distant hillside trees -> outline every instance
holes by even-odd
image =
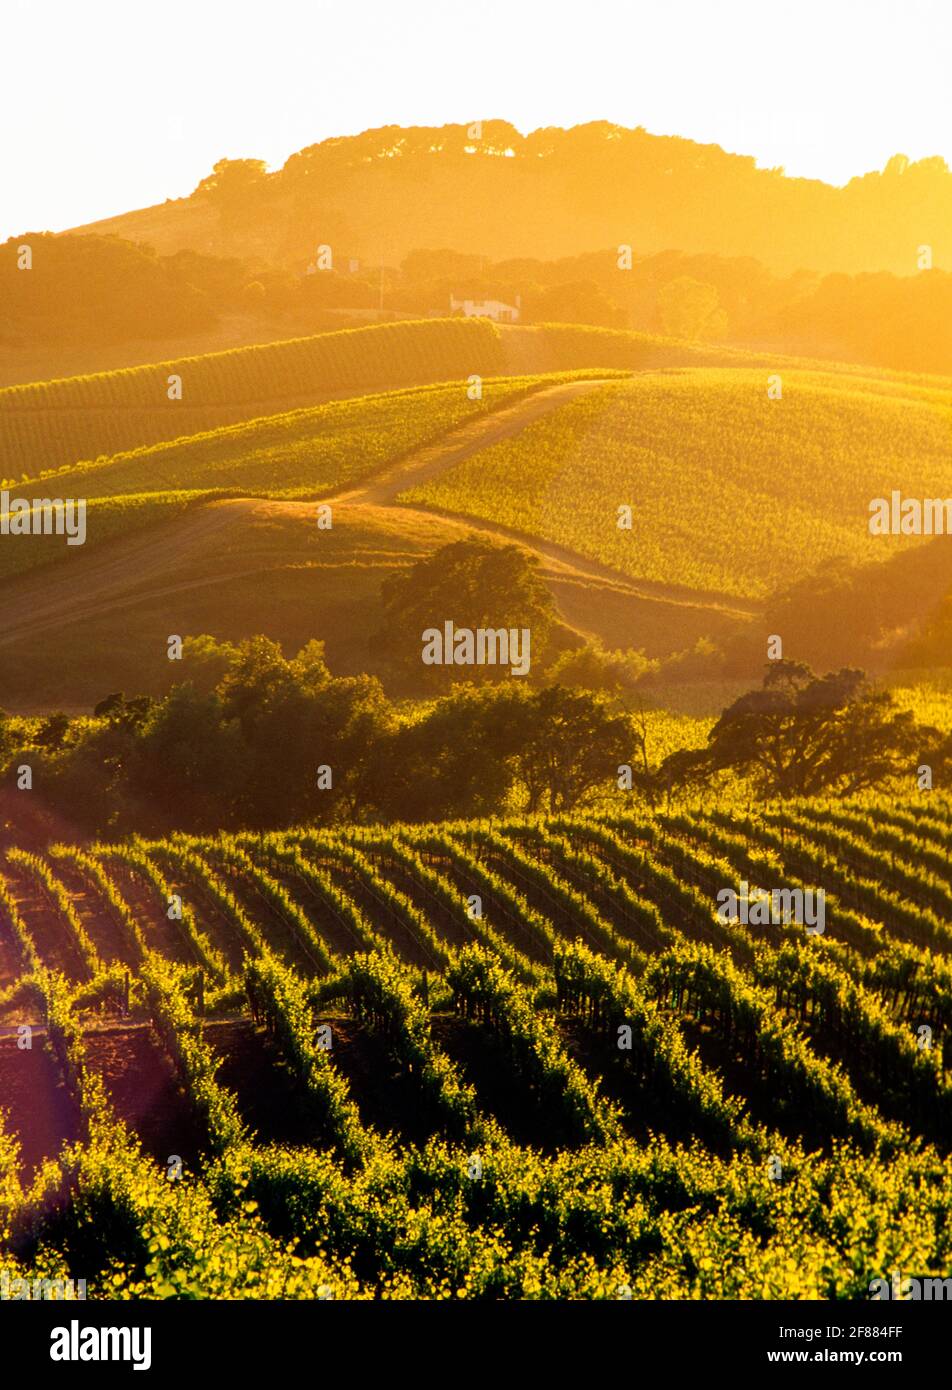
[[[724,152],[720,147],[597,121],[567,129],[543,128],[524,135],[505,121],[486,121],[476,134],[465,123],[435,127],[381,127],[350,137],[333,137],[299,151],[248,196],[260,222],[268,219],[275,244],[281,245],[285,224],[293,217],[303,239],[337,207],[346,206],[354,240],[368,244],[379,232],[379,209],[388,208],[395,258],[432,243],[434,206],[440,206],[441,244],[499,259],[531,255],[549,260],[619,241],[618,228],[647,229],[642,255],[673,247],[734,257],[769,257],[772,270],[786,275],[806,266],[820,273],[882,270],[913,274],[917,246],[929,243],[936,265],[952,265],[952,176],[943,159],[891,159],[881,172],[860,173],[841,189],[813,180],[786,178],[780,170],[758,168],[753,157]]]
[[[551,260],[525,257],[494,261],[486,255],[450,250],[412,249],[399,265],[368,262],[355,255],[355,235],[318,218],[321,238],[333,247],[331,267],[312,271],[319,239],[309,221],[308,242],[288,264],[268,262],[269,236],[261,224],[253,241],[233,233],[220,246],[225,255],[211,256],[187,248],[165,255],[117,236],[21,234],[0,245],[0,348],[26,344],[77,349],[212,332],[231,316],[240,316],[246,337],[257,320],[269,338],[282,328],[289,338],[348,323],[347,317],[379,312],[382,294],[385,314],[447,316],[451,296],[521,304],[521,323],[566,323],[631,329],[689,340],[766,344],[779,351],[925,372],[952,372],[952,273],[910,267],[908,273],[818,274],[801,270],[781,279],[752,258],[664,251],[649,255],[636,245],[630,270],[620,270],[612,246]],[[230,226],[239,226],[247,203],[240,191],[255,187],[264,174],[229,168],[260,161],[223,161],[230,171],[210,177],[204,196]],[[19,246],[31,247],[33,269],[19,270]]]
[[[669,336],[694,341],[716,338],[725,336],[728,328],[727,316],[720,306],[717,287],[696,280],[689,276],[679,276],[663,286],[658,296],[658,307],[664,331]]]
[[[194,333],[214,327],[221,314],[242,308],[246,286],[255,278],[244,263],[184,250],[162,257],[149,247],[112,236],[55,236],[48,234],[23,234],[0,245],[0,336],[8,342],[73,346],[118,343],[130,339]],[[261,271],[266,295],[275,294],[288,277],[280,272]],[[30,271],[17,270],[17,246],[30,244],[33,264]]]

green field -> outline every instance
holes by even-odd
[[[173,518],[187,501],[209,496],[265,496],[277,499],[313,498],[340,489],[448,431],[533,389],[571,376],[513,377],[484,382],[481,399],[470,400],[463,382],[355,398],[258,419],[52,471],[10,488],[14,496],[87,498],[91,504],[87,527],[87,547],[152,521]],[[61,537],[30,535],[5,538],[0,548],[0,577],[69,556]]]
[[[766,373],[743,369],[700,370],[643,374],[570,403],[517,435],[463,461],[427,485],[407,490],[401,500],[488,520],[565,546],[639,579],[757,599],[837,556],[856,562],[883,558],[917,539],[868,536],[868,502],[895,489],[917,497],[952,496],[952,391],[924,382],[917,386],[784,370],[782,400],[768,400]],[[632,507],[632,529],[618,529],[618,507]]]

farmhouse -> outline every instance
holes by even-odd
[[[451,292],[450,299],[450,313],[462,312],[465,317],[487,317],[497,322],[514,323],[519,321],[521,309],[521,295],[517,295],[515,307],[496,300],[477,301],[470,299],[457,299]]]

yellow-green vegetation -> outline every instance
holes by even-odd
[[[908,386],[832,373],[783,371],[781,399],[768,399],[766,373],[747,369],[700,369],[649,373],[599,389],[536,422],[521,433],[462,461],[437,479],[403,493],[400,499],[492,521],[563,545],[640,579],[739,596],[760,597],[838,555],[856,562],[881,559],[919,538],[868,536],[869,501],[897,489],[915,497],[952,497],[951,392],[927,381]],[[621,506],[632,507],[631,530],[618,527]]]
[[[115,536],[124,535],[155,521],[173,519],[197,500],[202,500],[207,494],[178,490],[111,497],[93,497],[89,499],[87,514],[87,543],[101,542]],[[15,537],[15,544],[7,537],[0,546],[0,580],[44,565],[55,563],[76,552],[68,549],[63,538],[53,533]]]
[[[239,424],[117,454],[26,481],[16,490],[25,496],[38,482],[50,486],[55,478],[57,488],[71,496],[100,497],[180,489],[228,491],[234,495],[266,495],[276,497],[312,497],[361,478],[373,469],[535,384],[534,380],[516,379],[484,383],[482,400],[469,400],[464,384],[432,386],[362,397],[260,418]]]
[[[207,404],[260,400],[315,388],[357,389],[388,380],[392,374],[402,375],[410,385],[416,373],[441,365],[447,368],[446,377],[465,374],[473,352],[480,359],[471,366],[500,366],[498,331],[489,320],[438,319],[411,321],[356,328],[114,371],[7,388],[2,393],[3,405],[38,410],[46,409],[148,406],[153,403],[157,386],[166,396],[165,376],[177,372]]]
[[[720,346],[702,346],[639,332],[555,324],[499,329],[488,320],[453,318],[380,324],[0,389],[0,471],[15,480],[53,469],[289,409],[341,397],[414,385],[514,373],[560,371],[595,368],[645,371],[686,366],[748,366],[768,371],[808,364],[788,357]],[[884,392],[911,383],[923,392],[943,390],[943,380],[868,368],[837,367],[843,375],[860,373]],[[181,399],[169,399],[169,377],[181,378]]]
[[[667,707],[669,697],[652,693],[650,706],[647,700],[635,697],[627,702],[636,718],[636,726],[645,738],[649,762],[654,766],[678,750],[704,746],[710,731],[716,721],[716,715],[699,715]]]
[[[28,1094],[16,1087],[0,1127],[0,1255],[11,1277],[85,1278],[89,1297],[426,1298],[868,1298],[871,1282],[899,1268],[942,1278],[952,1257],[952,1086],[949,1081],[952,931],[939,908],[950,901],[948,796],[866,796],[833,802],[793,802],[776,809],[625,814],[190,837],[9,854],[0,863],[0,912],[9,928],[8,982],[0,992],[0,1023],[37,1011],[47,1020],[50,1054]],[[776,882],[779,861],[787,884],[825,884],[825,933],[809,936],[802,924],[728,920],[716,908],[724,884]],[[103,1016],[119,1019],[110,1044],[156,1098],[147,1115],[100,1075]],[[165,895],[174,886],[189,902],[179,928],[169,927]],[[167,1180],[167,1154],[182,1156],[181,1179]],[[179,1088],[157,1085],[173,1068]]]
[[[3,470],[12,477],[31,476],[56,467],[187,434],[222,423],[278,410],[282,402],[302,404],[331,397],[437,381],[464,380],[473,372],[487,378],[507,370],[496,327],[487,320],[446,319],[385,324],[78,377],[0,389],[0,454]],[[169,376],[181,377],[181,399],[169,399]]]
[[[900,709],[911,711],[918,723],[931,726],[952,733],[952,684],[947,680],[937,679],[935,673],[923,674],[922,679],[913,684],[909,679],[909,673],[903,673],[891,690],[893,698]]]
[[[212,495],[268,496],[279,500],[316,497],[356,481],[394,459],[474,417],[539,386],[572,377],[566,376],[505,378],[483,382],[481,399],[470,400],[464,382],[419,388],[345,400],[255,420],[49,472],[10,489],[16,495],[32,499],[52,496],[90,499],[86,546],[176,513],[187,503]],[[29,535],[6,538],[0,546],[0,577],[70,555],[61,536]]]

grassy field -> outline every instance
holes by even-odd
[[[924,380],[917,385],[784,370],[782,400],[768,400],[766,374],[742,368],[648,373],[599,390],[460,464],[426,485],[405,491],[401,500],[486,519],[572,548],[636,578],[756,599],[839,555],[851,561],[881,559],[918,539],[869,537],[868,501],[896,489],[917,497],[952,496],[952,436],[948,427],[952,393]],[[618,529],[618,507],[632,507],[632,529]]]
[[[5,852],[0,863],[0,1024],[33,1022],[34,1049],[18,1052],[15,1035],[0,1036],[0,1251],[9,1276],[85,1277],[90,1297],[550,1298],[860,1298],[894,1267],[942,1277],[952,1258],[952,1086],[948,1080],[952,999],[952,878],[945,853],[952,821],[947,799],[870,796],[829,805],[789,803],[780,813],[615,814],[542,821],[273,834]],[[825,932],[810,936],[801,925],[749,926],[717,916],[717,892],[741,879],[767,887],[783,881],[826,889]],[[182,897],[181,921],[167,917],[168,893]]]
[[[380,591],[383,578],[470,532],[467,524],[405,509],[335,504],[333,529],[318,531],[313,504],[232,498],[206,504],[185,493],[171,513],[166,493],[140,499],[144,519],[155,520],[101,545],[72,549],[69,559],[9,578],[0,589],[0,707],[12,711],[87,710],[112,690],[155,693],[166,690],[177,674],[166,655],[167,636],[207,634],[233,641],[264,632],[294,652],[314,637],[325,642],[330,667],[340,674],[385,673],[378,637],[384,622]],[[542,560],[542,574],[555,599],[560,619],[552,639],[554,648],[594,635],[612,649],[630,645],[634,636],[658,657],[693,645],[714,620],[709,611],[614,591],[567,566]],[[123,524],[123,501],[104,500],[105,521]]]

